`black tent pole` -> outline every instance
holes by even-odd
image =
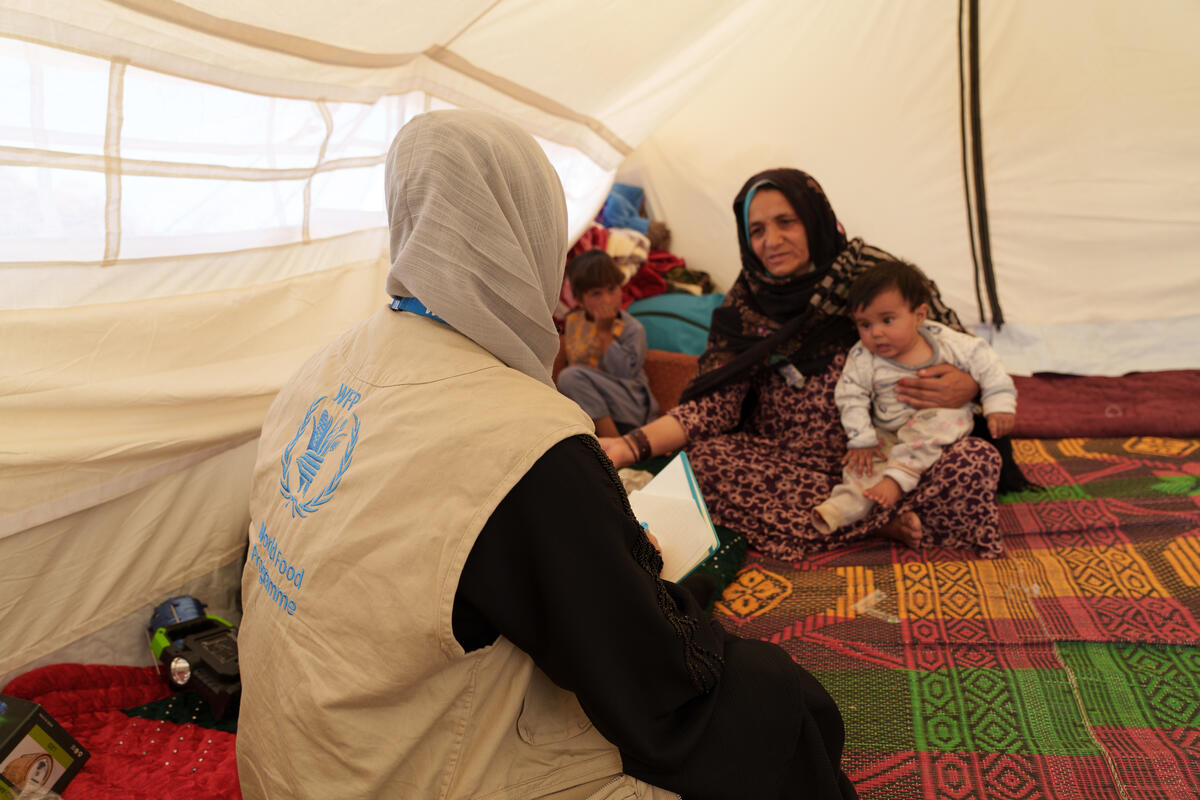
[[[981,321],[986,319],[983,298],[983,288],[980,281],[980,268],[977,248],[973,206],[971,192],[971,169],[968,159],[968,107],[963,20],[964,16],[965,0],[959,0],[957,36],[958,44],[958,71],[960,98],[960,149],[964,194],[964,205],[972,263],[972,270],[978,314]]]
[[[991,254],[984,174],[983,153],[983,140],[979,83],[979,41],[978,0],[969,0],[968,32],[969,36],[970,116],[972,131],[972,158],[975,193],[975,214],[979,237],[980,258],[993,322],[998,329],[1004,322],[1003,313],[999,303]]]

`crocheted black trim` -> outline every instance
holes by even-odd
[[[626,492],[614,466],[594,437],[581,436],[595,454],[608,475],[629,519],[638,527],[639,534],[633,546],[632,555],[639,565],[655,579],[657,604],[684,648],[685,662],[692,685],[702,694],[710,693],[716,686],[724,667],[724,660],[722,656],[701,644],[696,637],[699,627],[703,621],[681,613],[668,591],[666,584],[660,576],[663,565],[661,556],[645,534],[631,508]]]

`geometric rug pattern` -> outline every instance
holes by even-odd
[[[1045,489],[1002,496],[1001,521],[1007,553],[989,561],[946,549],[916,551],[882,541],[837,550],[793,564],[750,554],[713,612],[724,625],[740,635],[777,642],[820,679],[842,708],[847,728],[846,765],[864,800],[1141,800],[1194,800],[1200,796],[1200,440],[1126,436],[1118,439],[1015,440],[1015,454],[1026,475]]]
[[[790,564],[748,553],[713,614],[739,635],[777,642],[821,681],[839,703],[846,725],[845,766],[864,800],[1196,800],[1200,795],[1200,440],[1125,436],[1112,439],[1014,440],[1014,452],[1028,478],[1046,488],[1002,497],[1001,522],[1007,553],[996,560],[979,560],[945,548],[916,551],[886,543],[864,543]],[[65,791],[66,800],[238,798],[233,733],[201,722],[193,697],[171,694],[153,668],[64,665],[42,667],[12,681],[10,692],[37,700],[92,751],[92,759]]]

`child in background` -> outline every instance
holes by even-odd
[[[557,386],[562,393],[576,402],[593,419],[597,436],[615,437],[654,418],[658,409],[643,368],[647,347],[645,329],[634,317],[621,309],[621,285],[625,276],[603,249],[591,249],[575,257],[567,266],[567,277],[572,293],[582,306],[565,316],[563,343],[567,364],[558,375]]]
[[[833,490],[831,497],[813,511],[813,524],[825,534],[862,519],[876,503],[890,507],[915,488],[922,473],[940,456],[942,449],[968,434],[973,428],[975,403],[956,409],[914,409],[896,399],[897,380],[914,376],[919,369],[945,362],[967,371],[980,386],[982,407],[992,437],[1008,436],[1015,422],[1016,392],[1014,383],[987,342],[928,320],[928,285],[924,275],[913,264],[885,260],[859,276],[848,291],[847,304],[861,339],[850,351],[834,395],[848,439],[842,483]],[[920,520],[911,512],[901,522],[902,540],[912,548],[921,544]]]

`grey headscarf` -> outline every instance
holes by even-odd
[[[566,207],[558,175],[535,140],[515,124],[479,111],[434,111],[416,117],[402,128],[389,149],[385,173],[390,234],[391,266],[385,287],[391,296],[414,296],[436,315],[509,366],[553,387],[551,370],[560,341],[551,315],[561,291],[567,247]]]

